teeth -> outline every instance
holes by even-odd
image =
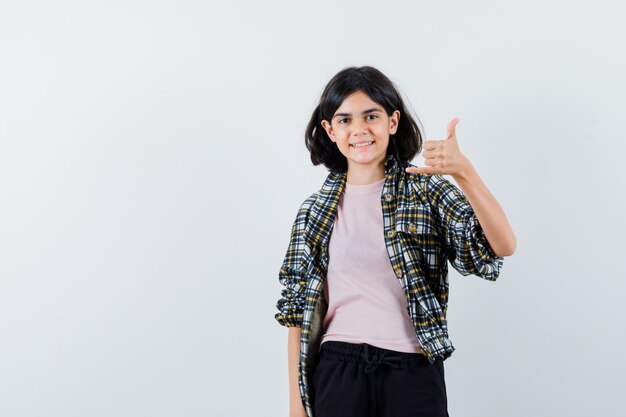
[[[374,142],[372,141],[368,142],[367,142],[359,144],[353,144],[350,146],[359,147],[366,146],[371,144]]]

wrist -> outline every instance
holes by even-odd
[[[463,158],[463,162],[461,165],[461,169],[456,173],[452,175],[452,176],[458,184],[459,181],[463,182],[465,181],[469,181],[476,172],[470,160],[464,157]]]

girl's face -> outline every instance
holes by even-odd
[[[336,111],[331,121],[324,120],[320,122],[331,140],[336,143],[339,150],[348,160],[348,169],[358,166],[376,168],[384,164],[387,148],[389,141],[389,137],[397,131],[400,113],[397,109],[388,117],[383,107],[371,100],[369,96],[361,91],[356,91],[344,99],[342,103]],[[364,144],[365,146],[356,147],[355,144]],[[368,146],[367,142],[372,142]]]

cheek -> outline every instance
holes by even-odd
[[[389,133],[389,126],[385,125],[387,124],[378,124],[375,129],[377,135],[382,136],[383,136]]]

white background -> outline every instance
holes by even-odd
[[[450,271],[449,330],[456,351],[445,363],[450,415],[456,417],[622,416],[626,368],[624,356],[624,225],[625,32],[617,1],[431,2],[313,2],[101,1],[0,1],[0,416],[288,416],[287,331],[274,320],[279,293],[278,270],[288,243],[290,228],[300,203],[321,185],[328,172],[321,166],[313,167],[304,144],[304,130],[326,81],[349,65],[374,65],[394,81],[425,128],[426,139],[444,139],[448,122],[457,115],[459,144],[506,212],[517,237],[517,252],[506,260],[496,283]]]

